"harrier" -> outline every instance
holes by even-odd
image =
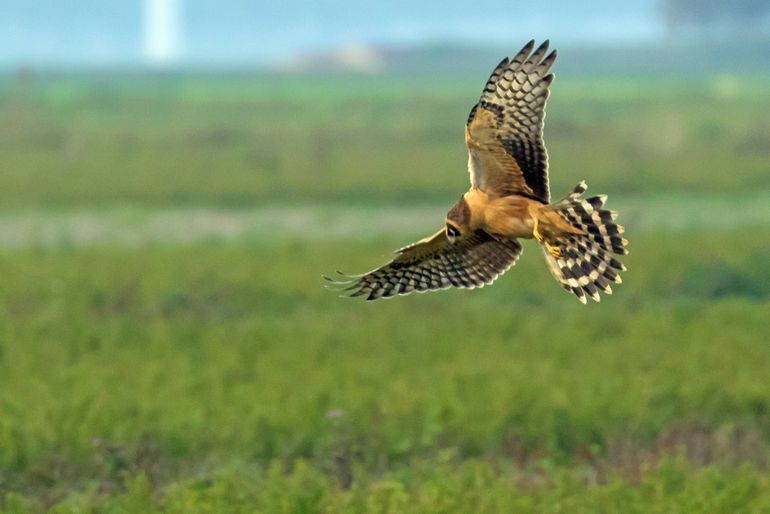
[[[588,297],[600,301],[599,290],[611,295],[610,283],[622,283],[618,273],[626,269],[612,254],[625,255],[627,241],[620,237],[624,229],[615,223],[617,212],[603,209],[607,195],[582,198],[587,186],[582,181],[562,200],[550,204],[547,152],[543,142],[544,109],[554,75],[549,73],[557,54],[555,50],[548,54],[548,40],[533,51],[535,41],[530,41],[512,59],[504,58],[492,72],[477,103],[471,110],[465,128],[465,142],[469,154],[468,165],[471,187],[447,213],[443,227],[434,234],[396,251],[396,257],[387,264],[363,275],[351,276],[342,274],[342,280],[326,279],[352,296],[363,296],[370,300],[452,287],[473,288],[489,284],[515,264],[523,250],[518,238],[536,238],[550,271],[561,286],[585,304]]]

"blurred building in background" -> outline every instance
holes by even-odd
[[[144,0],[143,15],[144,56],[148,63],[159,65],[171,63],[178,57],[181,49],[183,22],[180,9],[180,0]]]
[[[765,38],[770,37],[770,1],[766,0],[663,0],[660,7],[662,16],[668,35],[672,38],[681,38],[703,40],[720,40]]]

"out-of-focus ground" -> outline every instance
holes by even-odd
[[[282,242],[300,239],[312,241],[328,241],[369,240],[380,237],[403,238],[418,238],[438,228],[447,210],[445,205],[392,206],[378,205],[372,207],[300,203],[265,207],[228,209],[216,206],[159,207],[141,208],[121,206],[98,208],[47,211],[31,210],[0,212],[0,245],[6,248],[86,246],[91,245],[122,245],[135,246],[153,243],[188,244],[199,242]],[[765,193],[748,193],[743,195],[689,194],[634,197],[627,196],[613,202],[613,208],[622,212],[626,224],[631,224],[637,232],[665,233],[698,230],[728,231],[738,226],[761,228],[770,225],[770,204]]]

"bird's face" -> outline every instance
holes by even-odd
[[[447,214],[445,230],[446,236],[450,243],[455,243],[458,239],[462,237],[468,228],[468,224],[470,220],[470,208],[462,195],[458,201]]]
[[[446,236],[450,243],[454,244],[457,239],[461,237],[461,233],[459,228],[451,222],[447,221],[445,229]]]

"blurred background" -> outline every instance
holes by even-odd
[[[656,0],[470,4],[452,1],[405,2],[202,0],[1,1],[0,6],[0,407],[0,510],[11,512],[323,512],[510,512],[647,510],[702,512],[769,509],[770,397],[765,381],[770,364],[770,3],[766,0]],[[631,242],[624,283],[597,305],[582,306],[553,282],[535,246],[527,243],[521,261],[491,288],[411,296],[371,303],[340,299],[322,288],[322,272],[361,272],[387,262],[393,250],[436,230],[467,182],[463,124],[493,66],[532,39],[549,39],[559,52],[545,130],[554,199],[585,178],[591,193],[608,193]]]

